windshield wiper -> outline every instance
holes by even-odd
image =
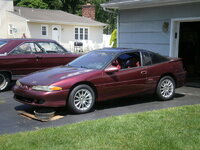
[[[81,66],[79,67],[84,68],[89,69],[89,68],[85,66]]]
[[[68,64],[65,66],[70,67],[75,67]]]

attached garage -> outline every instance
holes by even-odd
[[[174,57],[179,57],[183,58],[184,64],[190,76],[199,77],[200,75],[200,0],[164,0],[166,1],[158,0],[113,0],[101,5],[105,10],[118,9],[118,47],[138,48],[147,49],[159,53],[163,55]]]

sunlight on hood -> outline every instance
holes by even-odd
[[[60,77],[60,79],[64,79],[70,77],[78,75],[89,72],[90,72],[94,69],[86,69],[88,70],[83,70],[76,72],[68,74],[64,76]]]

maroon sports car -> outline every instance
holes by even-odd
[[[67,65],[44,70],[32,74],[19,80],[14,88],[14,98],[18,101],[27,104],[38,106],[60,107],[67,105],[70,110],[75,113],[84,113],[89,111],[93,108],[95,101],[102,101],[133,94],[144,93],[154,93],[162,100],[167,100],[172,99],[176,88],[183,86],[185,80],[186,72],[183,67],[181,59],[177,58],[168,58],[152,52],[143,50],[121,49],[104,49],[93,51],[76,59]]]
[[[0,91],[6,90],[9,86],[11,80],[15,80],[18,79],[23,76],[33,72],[36,71],[47,68],[66,64],[78,57],[80,55],[76,55],[69,52],[64,48],[56,42],[54,40],[38,39],[0,39]]]

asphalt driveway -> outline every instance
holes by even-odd
[[[131,113],[134,113],[166,108],[179,106],[186,105],[200,104],[200,88],[190,87],[183,87],[176,90],[176,95],[174,99],[169,101],[161,102],[162,101],[157,101],[154,97],[150,96],[140,97],[129,97],[117,99],[110,101],[105,102],[97,103],[94,111],[86,114],[79,115],[67,114],[64,118],[59,120],[46,122],[42,122],[34,120],[30,120],[19,115],[16,110],[23,109],[32,109],[34,108],[17,102],[13,99],[13,95],[12,91],[9,91],[0,93],[0,134],[20,132],[22,131],[35,130],[40,128],[57,126],[74,123],[83,121],[88,120],[94,120],[100,118],[119,115]]]

